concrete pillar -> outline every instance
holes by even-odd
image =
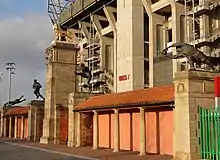
[[[174,94],[175,99],[174,120],[174,149],[173,147],[174,155],[174,159],[179,160],[179,159],[190,160],[200,160],[200,156],[199,133],[199,115],[198,106],[203,107],[210,108],[210,106],[215,107],[214,88],[214,77],[218,75],[218,73],[214,73],[195,71],[185,71],[181,72],[176,72],[174,81],[175,87],[175,96]]]
[[[30,109],[28,111],[28,140],[30,141],[34,140],[34,130],[35,124],[34,126],[35,122],[35,118],[34,107],[32,106],[30,106]]]
[[[13,137],[12,136],[12,117],[10,115],[9,120],[9,138]]]
[[[24,116],[22,116],[21,121],[21,135],[20,139],[24,139]]]
[[[17,124],[17,120],[18,120],[17,116],[15,116],[15,120],[14,129],[14,138],[17,138],[17,129],[18,131]]]
[[[146,134],[145,119],[145,109],[141,107],[140,109],[139,107],[140,111],[140,151],[139,155],[146,155]]]
[[[114,109],[114,148],[113,152],[118,152],[119,150],[119,110],[118,109]]]
[[[209,26],[210,28],[209,15],[202,14],[204,15],[200,16],[200,38],[209,38],[210,34],[210,31],[208,30],[210,30]]]
[[[121,81],[117,80],[117,92],[129,91],[137,89],[144,88],[144,14],[144,10],[143,5],[141,0],[128,0],[124,1],[122,0],[118,0],[117,3],[117,69],[116,67],[117,73],[117,79],[119,79],[119,76],[123,76],[126,80]]]
[[[98,131],[99,133],[98,128],[98,115],[97,111],[93,111],[94,115],[93,116],[93,149],[98,149],[99,144],[98,143],[99,136],[98,135]]]
[[[172,43],[182,42],[181,41],[181,37],[180,35],[182,34],[180,30],[181,29],[180,24],[181,26],[181,15],[184,15],[185,14],[184,5],[174,2],[171,2],[172,14]],[[181,65],[178,61],[174,59],[173,62],[173,79],[174,77],[176,72],[179,71],[180,71]],[[173,55],[175,55],[176,54],[176,50],[173,50]]]
[[[68,124],[68,139],[67,146],[70,147],[74,147],[76,144],[76,138],[75,140],[76,136],[76,113],[74,112],[73,111],[75,105],[74,101],[75,103],[76,101],[75,97],[74,97],[76,93],[70,93],[69,96],[69,102],[68,106],[69,110],[68,117],[69,115]]]
[[[0,133],[0,137],[3,137],[4,129],[4,121],[3,114],[4,110],[2,108],[1,110],[1,114],[0,112],[1,120],[1,124]]]
[[[186,41],[187,43],[192,42],[193,38],[192,34],[193,36],[193,27],[192,23],[193,25],[193,21],[192,17],[187,17],[188,19],[186,22],[187,26],[186,31]]]
[[[80,147],[81,145],[81,135],[80,137],[81,131],[80,133],[81,126],[79,125],[81,125],[80,121],[81,117],[81,113],[79,112],[76,113],[77,119],[76,118],[77,122],[76,128],[77,126],[76,131],[76,135],[77,133],[76,138],[76,147]]]
[[[77,88],[76,83],[76,75],[70,73],[74,73],[76,68],[76,52],[75,45],[70,43],[59,41],[54,41],[52,45],[46,49],[47,66],[46,70],[46,88],[44,114],[45,114],[43,122],[43,135],[40,139],[40,143],[48,144],[49,143],[53,143],[55,137],[53,136],[59,134],[54,131],[58,131],[56,125],[60,123],[55,120],[60,120],[55,118],[57,118],[55,113],[55,106],[58,104],[62,106],[68,106],[68,99],[69,93],[75,92],[76,88]]]
[[[4,130],[3,137],[6,137],[7,135],[7,119],[8,118],[4,117]]]

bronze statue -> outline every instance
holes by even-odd
[[[44,101],[46,99],[41,95],[40,90],[42,87],[42,85],[36,80],[38,79],[34,79],[33,87],[34,91],[34,95],[35,93],[37,100],[40,96]]]
[[[191,70],[195,70],[195,68],[194,64],[195,64],[200,67],[201,67],[202,64],[206,64],[208,67],[214,71],[216,70],[216,66],[220,65],[220,57],[215,57],[207,56],[202,52],[196,48],[192,45],[185,43],[175,43],[170,46],[159,52],[158,55],[165,55],[173,59],[177,59],[186,57],[188,59],[190,67]],[[169,48],[173,48],[171,47],[175,47],[177,52],[177,54],[176,55],[172,55],[172,53],[170,54],[166,54],[169,52],[167,52]]]
[[[15,101],[10,101],[4,104],[4,107],[10,107],[14,105],[18,104],[24,101],[26,101],[26,99],[21,99],[25,96],[22,95],[21,97],[14,100]]]

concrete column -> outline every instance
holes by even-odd
[[[93,116],[93,149],[98,149],[98,115],[97,111],[93,111],[94,115]]]
[[[114,148],[113,152],[118,152],[119,150],[119,110],[118,109],[114,109]]]
[[[4,117],[4,130],[3,137],[6,137],[7,135],[7,119],[8,118]]]
[[[76,118],[75,117],[76,113],[74,112],[73,111],[75,104],[73,103],[77,101],[76,100],[74,96],[75,96],[75,93],[70,93],[69,96],[69,102],[68,106],[69,110],[68,117],[69,115],[68,124],[68,139],[67,146],[70,147],[74,147],[76,144],[76,126],[75,128],[76,124],[75,126],[76,122]]]
[[[186,22],[187,25],[186,30],[186,42],[188,43],[192,41],[193,39],[192,34],[193,36],[193,27],[192,23],[193,25],[193,21],[192,17],[187,17],[188,19]]]
[[[218,75],[218,73],[214,73],[195,71],[183,71],[175,73],[174,85],[175,83],[175,91],[174,95],[175,99],[174,122],[174,149],[173,147],[174,155],[174,159],[179,160],[179,159],[190,160],[200,160],[200,155],[199,132],[199,113],[198,106],[203,107],[209,108],[211,106],[215,107],[214,88],[214,77]]]
[[[34,112],[34,107],[30,105],[30,109],[28,111],[28,139],[27,137],[28,141],[32,141],[34,138],[34,120],[35,122],[34,115],[35,117]]]
[[[140,109],[139,107],[140,111],[140,151],[139,155],[146,155],[146,134],[145,119],[145,109],[141,107]]]
[[[172,12],[172,43],[182,42],[181,41],[181,30],[180,32],[181,26],[180,28],[181,22],[181,15],[184,15],[185,14],[184,5],[174,2],[171,2]],[[181,67],[179,66],[181,65],[178,61],[174,59],[173,62],[173,79],[175,74]],[[177,54],[176,53],[176,50],[173,50],[173,55]]]
[[[0,133],[0,137],[3,137],[4,129],[4,123],[3,112],[3,108],[1,111],[0,117],[1,115],[1,124]]]
[[[18,120],[17,116],[15,116],[15,120],[14,129],[14,138],[17,138],[17,118]]]
[[[21,135],[20,139],[24,139],[24,116],[22,116],[21,123]]]
[[[205,14],[201,16],[200,17],[200,38],[209,38],[210,34],[209,29],[210,24],[209,19],[209,15],[205,15]]]
[[[128,77],[123,81],[117,81],[117,92],[129,91],[137,89],[144,88],[144,14],[144,10],[143,5],[141,0],[118,0],[117,3],[117,75],[119,79],[119,76]]]
[[[81,145],[81,135],[80,137],[81,131],[80,133],[81,125],[80,121],[81,117],[81,113],[79,112],[77,112],[76,114],[77,116],[77,120],[76,118],[77,122],[76,128],[77,126],[76,132],[77,136],[76,134],[76,147],[80,147]]]
[[[10,115],[9,120],[9,138],[13,137],[12,136],[12,117]]]

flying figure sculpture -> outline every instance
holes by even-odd
[[[201,67],[202,64],[206,64],[208,67],[214,71],[217,69],[214,67],[220,65],[220,57],[215,57],[207,56],[202,52],[196,48],[192,45],[185,43],[175,43],[170,46],[159,52],[158,51],[158,55],[165,55],[171,58],[172,59],[187,58],[189,62],[190,68],[191,70],[195,70],[195,68],[194,64],[195,64],[200,67]],[[168,49],[173,47],[177,48],[176,49],[177,54],[176,55],[168,54]]]
[[[12,106],[20,103],[24,101],[26,101],[26,99],[21,99],[25,96],[23,94],[21,97],[16,99],[12,101],[6,102],[4,105],[4,107],[12,107]]]

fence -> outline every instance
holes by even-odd
[[[199,108],[200,120],[200,147],[201,159],[220,160],[220,118],[219,109],[213,109]]]

